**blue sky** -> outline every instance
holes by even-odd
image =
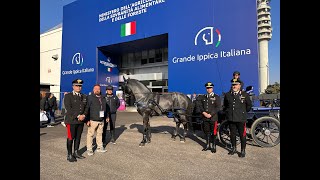
[[[271,20],[273,31],[272,38],[269,42],[269,62],[270,84],[272,84],[275,82],[280,82],[280,0],[273,0],[270,2],[271,10]],[[55,26],[62,22],[63,16],[63,6],[75,1],[76,0],[40,0],[40,34]]]

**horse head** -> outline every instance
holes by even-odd
[[[128,79],[129,79],[131,78],[126,79],[124,75],[123,77],[124,82],[123,85],[123,89],[126,94],[131,94],[132,92],[131,88],[128,86]]]

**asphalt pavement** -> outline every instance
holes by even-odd
[[[139,147],[142,137],[141,133],[143,129],[141,116],[135,112],[119,112],[116,123],[116,145],[110,144],[106,145],[107,153],[96,153],[92,156],[88,156],[86,152],[86,140],[87,128],[85,125],[81,140],[80,151],[86,158],[72,163],[67,161],[66,140],[66,129],[59,122],[53,127],[44,127],[40,128],[40,179],[47,180],[58,180],[71,179],[82,180],[119,179],[132,179],[137,180],[144,179],[167,179],[176,180],[180,179],[189,180],[199,179],[236,180],[273,180],[280,179],[280,144],[274,147],[268,148],[263,148],[248,142],[246,152],[246,158],[240,158],[236,155],[230,156],[227,149],[221,143],[217,147],[217,153],[214,154],[209,151],[201,151],[205,143],[202,131],[196,131],[195,134],[188,132],[188,136],[185,143],[180,142],[178,138],[175,142],[171,138],[171,134],[175,126],[173,120],[166,117],[152,117],[150,121],[152,136],[151,143],[143,147]],[[240,145],[236,148],[240,151]]]

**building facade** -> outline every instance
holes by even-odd
[[[57,98],[58,99],[59,99],[61,79],[61,59],[62,37],[62,24],[60,24],[45,32],[40,35],[40,91],[53,92]]]

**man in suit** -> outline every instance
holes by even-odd
[[[206,151],[210,149],[212,153],[216,153],[216,142],[215,144],[217,134],[217,130],[218,112],[220,111],[221,107],[221,100],[219,96],[213,92],[214,83],[208,82],[205,85],[207,93],[206,95],[201,96],[200,100],[199,98],[198,108],[202,116],[203,122],[203,130],[206,136],[206,147],[201,151]]]
[[[228,120],[229,125],[231,133],[230,136],[232,147],[231,151],[227,154],[232,155],[237,152],[236,151],[236,132],[238,131],[240,137],[241,145],[241,152],[238,157],[245,157],[246,139],[246,130],[247,112],[251,110],[252,106],[252,101],[251,101],[249,96],[245,91],[241,91],[241,85],[242,81],[239,79],[233,79],[232,81],[231,79],[232,85],[232,90],[226,93],[224,99],[224,111],[226,115],[226,120]]]
[[[67,131],[67,150],[68,154],[67,159],[70,162],[74,162],[78,160],[75,158],[81,159],[85,158],[85,157],[79,154],[79,149],[82,131],[84,126],[84,122],[87,112],[85,112],[87,101],[87,97],[86,95],[81,93],[82,86],[83,84],[83,80],[79,79],[74,79],[76,80],[72,81],[72,86],[73,90],[72,92],[65,95],[64,102],[65,108],[66,110],[65,123]],[[74,152],[72,155],[72,146],[74,142]]]

